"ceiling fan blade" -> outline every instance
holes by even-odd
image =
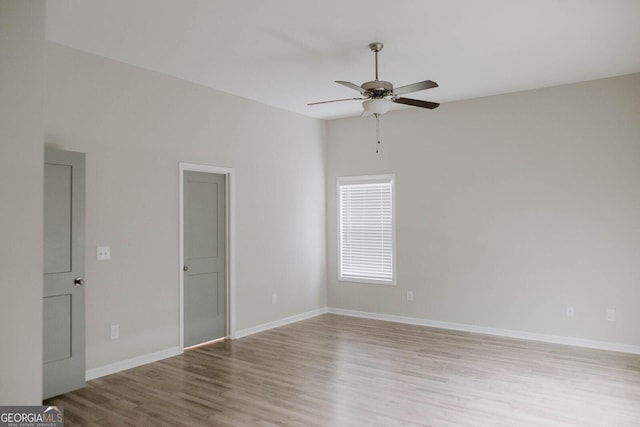
[[[334,81],[337,83],[355,90],[361,93],[365,92],[363,91],[365,90],[361,87],[353,83],[345,81]]]
[[[441,104],[432,102],[406,98],[398,97],[396,98],[391,98],[391,102],[402,104],[413,106],[430,109],[435,109]]]
[[[393,89],[393,95],[402,95],[408,93],[419,91],[432,88],[438,87],[437,83],[430,80],[424,80],[426,81],[419,82],[412,84],[400,87]]]
[[[312,106],[310,105],[313,105],[324,104],[329,103],[345,101],[354,100],[365,100],[369,98],[344,98],[346,99],[341,99],[325,101],[310,103],[306,105]]]

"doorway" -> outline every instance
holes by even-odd
[[[233,169],[181,163],[180,168],[180,341],[181,349],[232,336],[233,318],[233,310],[231,302],[233,298],[233,257],[231,252],[233,235],[231,228],[233,221],[232,203],[233,199]]]

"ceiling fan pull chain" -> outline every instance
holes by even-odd
[[[380,114],[376,113],[374,115],[376,119],[376,137],[377,141],[376,150],[376,154],[380,153],[379,152],[381,142],[380,133]]]

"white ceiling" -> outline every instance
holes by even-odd
[[[307,116],[326,119],[360,115],[361,102],[351,101],[314,106],[305,105],[310,102],[358,96],[357,92],[336,84],[333,80],[346,80],[358,84],[374,79],[374,58],[367,46],[372,41],[384,41],[385,47],[380,56],[380,78],[400,86],[428,79],[438,82],[440,87],[404,96],[443,102],[640,72],[640,0],[323,0],[47,0],[47,40],[187,80]]]

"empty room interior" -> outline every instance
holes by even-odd
[[[66,425],[571,426],[640,426],[640,2],[635,0],[443,1],[149,0],[0,0],[0,193],[1,197],[0,406],[54,406],[63,408]]]

